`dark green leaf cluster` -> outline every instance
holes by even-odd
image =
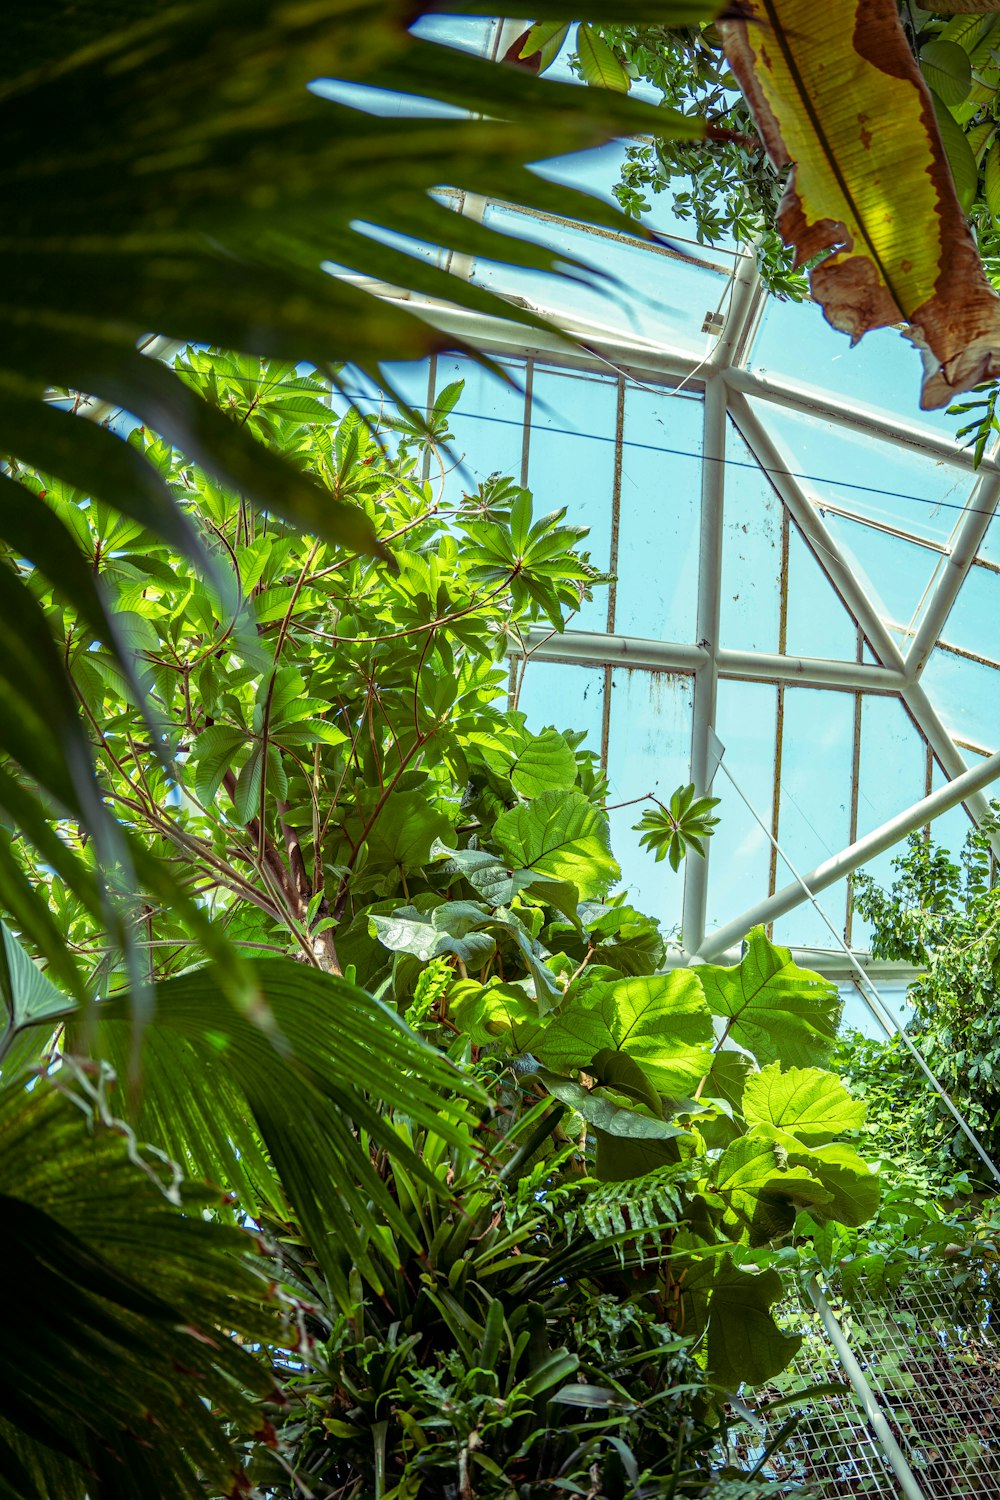
[[[0,1311],[0,1468],[3,1493],[18,1500],[79,1500],[100,1494],[134,1500],[154,1494],[184,1497],[236,1493],[242,1481],[241,1458],[230,1437],[261,1434],[265,1423],[259,1402],[277,1395],[272,1372],[255,1351],[289,1339],[260,1245],[241,1230],[213,1221],[218,1192],[181,1183],[168,1160],[139,1147],[130,1131],[108,1114],[102,1089],[64,1068],[54,1084],[40,1084],[27,1094],[18,1082],[0,1089],[0,1197],[8,1294]]]

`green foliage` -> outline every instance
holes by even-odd
[[[394,1498],[471,1492],[485,1500],[532,1497],[597,1485],[610,1500],[640,1492],[699,1497],[709,1478],[717,1434],[699,1400],[704,1380],[691,1357],[692,1339],[673,1330],[661,1290],[637,1296],[629,1278],[647,1276],[631,1248],[632,1236],[591,1231],[581,1220],[589,1184],[559,1175],[559,1161],[516,1180],[506,1180],[502,1166],[535,1122],[535,1110],[496,1145],[496,1160],[482,1156],[471,1136],[463,1147],[444,1149],[435,1135],[406,1132],[418,1157],[452,1188],[447,1204],[396,1165],[386,1178],[411,1226],[415,1244],[383,1235],[373,1246],[383,1268],[384,1296],[358,1295],[348,1316],[329,1303],[306,1244],[283,1225],[280,1239],[284,1278],[312,1303],[310,1348],[288,1379],[289,1414],[282,1430],[288,1444],[281,1467],[264,1451],[251,1467],[251,1477],[276,1497],[296,1494],[296,1474],[311,1485]]]
[[[102,680],[137,707],[145,704],[132,652],[148,645],[128,627],[144,615],[96,591],[83,556],[95,537],[124,554],[144,552],[147,538],[179,556],[196,593],[217,568],[216,545],[190,525],[184,488],[166,473],[155,443],[132,445],[88,415],[123,408],[258,515],[332,543],[385,557],[359,477],[347,446],[326,469],[302,462],[286,435],[290,423],[330,424],[322,393],[300,374],[304,359],[342,382],[347,363],[374,373],[382,361],[419,358],[441,348],[442,339],[406,300],[380,298],[330,267],[537,326],[541,319],[417,254],[422,242],[543,272],[571,269],[557,253],[452,211],[466,189],[622,229],[626,217],[598,197],[544,180],[531,170],[540,146],[553,155],[590,147],[666,118],[635,101],[543,80],[411,33],[394,0],[326,0],[292,12],[275,0],[213,0],[112,9],[84,0],[42,26],[33,3],[8,4],[0,109],[7,208],[1,256],[7,297],[0,363],[0,543],[0,749],[24,774],[22,836],[45,841],[44,817],[54,807],[85,826],[100,855],[89,883],[77,865],[64,862],[64,876],[81,901],[105,882],[127,900],[130,850],[98,789],[74,693],[21,564],[27,558],[87,626],[92,693]],[[282,785],[282,747],[239,745],[231,734],[227,751],[239,758],[238,814],[249,829],[262,785]],[[552,539],[533,533],[512,588],[552,610],[572,584],[550,568]],[[141,352],[154,337],[239,351],[200,379],[198,357],[178,371]],[[399,434],[442,436],[448,424],[448,392],[426,423],[411,411]],[[449,121],[416,105],[378,111],[385,90],[416,100],[437,100]],[[18,914],[40,934],[44,919],[20,890]],[[50,497],[91,509],[81,528]],[[323,78],[347,88],[353,103],[324,96]],[[674,129],[700,138],[702,124],[677,116]],[[124,914],[118,942],[133,931]],[[218,736],[213,764],[227,753]]]
[[[658,862],[667,856],[673,870],[678,871],[681,862],[690,851],[704,857],[704,841],[709,838],[720,820],[711,815],[711,810],[719,804],[719,799],[710,797],[696,798],[694,784],[676,789],[667,805],[658,803],[656,808],[644,810],[639,824],[634,829],[642,834],[639,843],[649,848]]]
[[[768,1380],[798,1346],[773,1317],[780,1286],[773,1266],[805,1205],[818,1224],[858,1225],[878,1202],[878,1178],[840,1135],[858,1130],[862,1113],[823,1069],[837,1021],[837,991],[754,931],[741,964],[659,973],[666,951],[657,923],[629,906],[610,847],[604,777],[578,734],[551,726],[532,734],[522,713],[505,708],[507,645],[538,619],[562,623],[595,581],[576,528],[534,521],[531,497],[499,483],[449,506],[437,440],[389,426],[386,441],[352,409],[331,417],[322,380],[286,366],[257,371],[247,400],[238,361],[189,350],[179,372],[235,420],[344,492],[369,516],[390,566],[267,519],[143,429],[129,439],[158,469],[212,557],[218,584],[208,585],[174,548],[35,476],[48,505],[79,538],[105,596],[130,620],[130,665],[148,700],[150,723],[140,729],[131,680],[114,669],[86,622],[33,573],[30,580],[84,703],[104,795],[127,832],[151,1006],[137,1074],[129,1012],[133,980],[108,929],[86,832],[52,810],[53,861],[14,835],[9,860],[26,886],[46,894],[63,949],[102,999],[69,1030],[68,1046],[102,1048],[120,1077],[114,1107],[188,1176],[216,1181],[237,1197],[220,1215],[278,1227],[281,1280],[317,1308],[325,1349],[284,1363],[280,1378],[305,1394],[282,1425],[280,1458],[246,1452],[264,1491],[286,1493],[289,1463],[328,1480],[434,1494],[475,1474],[477,1494],[598,1470],[611,1496],[643,1482],[694,1496],[707,1480],[708,1425],[735,1384]],[[50,1043],[60,1001],[29,964],[8,1007],[13,1060]],[[203,961],[220,928],[238,954],[238,999]],[[156,875],[166,861],[185,877],[188,905],[166,900]],[[12,775],[1,800],[13,809],[21,783]]]
[[[0,1187],[8,1293],[0,1310],[0,1449],[3,1494],[13,1500],[81,1500],[113,1495],[135,1500],[155,1494],[188,1497],[237,1492],[245,1477],[233,1437],[258,1433],[264,1425],[258,1401],[275,1393],[272,1373],[252,1349],[286,1338],[259,1244],[246,1232],[214,1221],[217,1192],[181,1183],[168,1162],[140,1148],[131,1133],[109,1114],[102,1090],[64,1068],[54,1083],[40,1083],[28,1094],[18,1083],[0,1089]]]
[[[1000,1060],[993,1021],[997,1003],[997,891],[987,828],[970,835],[958,864],[943,850],[915,834],[909,838],[906,852],[894,861],[895,880],[884,890],[865,875],[855,877],[856,909],[873,925],[872,952],[888,958],[902,958],[927,968],[907,992],[913,1011],[906,1030],[993,1158],[1000,1150]],[[852,1071],[857,1076],[864,1067],[870,1099],[878,1101],[890,1141],[943,1189],[957,1172],[966,1171],[979,1180],[984,1167],[935,1092],[922,1082],[915,1088],[915,1065],[898,1038],[884,1044],[860,1044]]]

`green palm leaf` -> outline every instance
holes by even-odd
[[[15,1083],[0,1091],[0,1210],[4,1223],[3,1260],[8,1294],[0,1307],[0,1490],[6,1500],[89,1500],[205,1496],[205,1484],[218,1493],[235,1493],[241,1467],[223,1420],[248,1434],[261,1426],[258,1400],[273,1388],[269,1370],[243,1346],[282,1340],[282,1323],[274,1306],[268,1308],[266,1275],[251,1264],[257,1245],[244,1231],[208,1220],[202,1212],[218,1199],[210,1190],[171,1185],[167,1193],[120,1124],[105,1123],[91,1096],[62,1073],[60,1089],[46,1082],[29,1091]]]
[[[245,1214],[294,1211],[315,1248],[334,1295],[347,1299],[349,1270],[356,1264],[377,1288],[379,1279],[364,1239],[386,1221],[405,1239],[413,1235],[373,1165],[368,1143],[403,1163],[437,1193],[445,1191],[408,1145],[406,1136],[367,1100],[370,1093],[418,1127],[431,1128],[446,1141],[466,1140],[469,1121],[463,1101],[478,1098],[478,1090],[451,1063],[414,1035],[392,1010],[345,981],[286,959],[264,959],[245,965],[256,991],[256,1006],[239,1009],[221,989],[214,969],[197,970],[155,986],[155,1012],[143,1032],[143,1084],[136,1098],[123,1087],[114,1097],[118,1112],[129,1116],[139,1136],[167,1153],[188,1175],[236,1193]],[[8,1077],[40,1052],[51,1036],[55,1019],[72,1018],[73,1007],[31,963],[0,923],[0,995],[6,1000],[7,1030],[0,1043]],[[102,1051],[122,1080],[128,1076],[134,1037],[128,995],[89,1010],[86,1024],[70,1030],[69,1049]]]

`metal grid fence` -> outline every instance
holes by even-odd
[[[994,1306],[995,1289],[986,1273],[975,1274],[956,1286],[945,1271],[919,1268],[897,1288],[850,1303],[831,1294],[835,1315],[921,1491],[928,1500],[1000,1500],[1000,1338]],[[780,1322],[803,1336],[802,1350],[791,1369],[771,1387],[756,1393],[763,1404],[781,1398],[763,1433],[739,1442],[732,1457],[745,1471],[754,1467],[791,1417],[798,1419],[794,1428],[764,1465],[763,1474],[790,1489],[807,1486],[821,1500],[840,1500],[847,1496],[898,1497],[904,1492],[867,1420],[859,1399],[844,1375],[816,1311],[805,1298],[786,1303]],[[809,1394],[817,1384],[836,1384],[837,1392]],[[802,1405],[790,1399],[801,1390]]]

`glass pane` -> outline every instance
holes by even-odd
[[[771,652],[778,650],[782,545],[782,503],[731,422],[728,426],[725,478],[723,564],[719,639],[724,647]]]
[[[838,424],[809,416],[757,399],[750,404],[775,439],[804,490],[819,504],[825,501],[881,523],[938,542],[946,542],[972,490],[973,477],[967,469],[958,469],[898,444],[855,433]]]
[[[866,694],[862,703],[858,798],[858,836],[863,837],[925,796],[927,759],[926,746],[900,699]],[[899,848],[886,851],[866,864],[864,870],[883,884],[892,879],[891,863]],[[866,951],[870,945],[870,926],[855,912],[852,922],[852,947]]]
[[[536,366],[533,377],[528,472],[528,485],[537,495],[536,514],[566,505],[568,524],[590,526],[590,535],[583,544],[595,566],[606,572],[610,567],[617,403],[617,379],[563,372]],[[607,628],[608,588],[603,585],[572,619],[572,628],[601,632]]]
[[[515,384],[507,384],[497,375],[470,359],[460,356],[447,356],[438,359],[436,388],[439,392],[455,380],[464,380],[465,387],[450,420],[454,438],[451,457],[444,456],[448,472],[444,480],[444,496],[451,502],[457,502],[464,492],[472,491],[494,472],[520,483],[525,409],[525,371],[523,363],[505,362],[504,366]],[[434,486],[441,476],[432,468],[430,478]],[[546,509],[544,497],[539,497],[541,508]]]
[[[867,594],[884,620],[902,628],[904,638],[924,606],[941,561],[940,553],[837,515],[827,515],[826,522],[831,535],[851,565],[854,573],[865,585]]]
[[[942,411],[926,412],[920,410],[921,359],[919,353],[897,330],[888,328],[870,332],[852,349],[848,337],[830,326],[816,303],[799,304],[768,298],[750,359],[751,366],[761,372],[790,377],[822,391],[828,391],[877,408],[916,424],[952,436],[961,420]]]
[[[664,640],[693,641],[696,622],[702,437],[703,433],[701,398],[641,387],[629,387],[626,392],[617,573],[618,579],[614,628],[617,633]]]
[[[854,714],[854,694],[793,687],[785,689],[785,694],[778,840],[801,875],[849,844]],[[833,936],[811,904],[805,901],[774,923],[777,942],[832,947]],[[846,881],[821,893],[819,900],[837,931],[843,932],[846,915]],[[779,856],[777,876],[778,889],[792,883],[794,878]]]
[[[665,801],[678,786],[690,782],[692,680],[686,675],[616,667],[612,672],[612,693],[608,752],[609,804],[625,803],[652,793]],[[667,860],[656,863],[653,856],[638,844],[640,835],[632,830],[643,812],[641,802],[611,810],[612,848],[623,869],[623,885],[629,889],[630,900],[641,910],[660,919],[667,931],[680,925],[683,879],[672,871]]]
[[[609,202],[615,202],[612,189],[619,180],[621,169],[626,160],[629,141],[612,141],[606,145],[547,160],[532,167],[537,174],[551,180],[582,188]],[[736,243],[728,236],[709,247],[697,243],[693,237],[692,217],[683,218],[674,209],[671,192],[649,195],[650,211],[642,215],[641,224],[676,241],[687,243],[698,257],[716,263],[728,272],[736,258]],[[547,79],[564,76],[560,71],[562,60],[571,49],[567,47],[553,69],[546,74]],[[643,97],[642,91],[633,84],[629,97]],[[660,96],[657,90],[651,102],[658,102]],[[571,73],[569,81],[578,81]]]
[[[605,669],[538,660],[529,660],[520,688],[517,708],[525,714],[528,727],[536,732],[551,725],[559,730],[585,731],[587,736],[582,748],[590,750],[599,756],[601,752]]]
[[[796,526],[792,524],[789,529],[788,600],[787,607],[786,650],[789,655],[854,661],[857,654],[857,626]]]
[[[699,354],[709,352],[709,336],[701,332],[706,314],[719,308],[726,295],[730,280],[707,260],[682,256],[664,247],[635,243],[606,232],[593,231],[494,203],[487,207],[483,222],[492,229],[550,247],[556,254],[603,273],[612,280],[555,278],[542,272],[477,259],[472,280],[497,292],[524,298],[539,307],[583,320],[618,334]]]
[[[734,919],[768,895],[771,852],[770,841],[722,771],[716,774],[712,792],[720,800],[714,814],[721,819],[708,845],[709,872],[707,908],[707,927],[709,931]],[[765,684],[723,680],[718,687],[716,730],[725,748],[724,764],[769,829],[772,815],[777,689]]]
[[[973,566],[967,575],[950,613],[941,630],[941,637],[950,643],[980,655],[996,658],[1000,656],[1000,639],[997,634],[997,622],[1000,617],[1000,575],[985,567]]]
[[[990,751],[1000,748],[1000,671],[955,655],[940,648],[935,648],[922,675],[921,683],[942,720],[954,737],[967,740]]]

